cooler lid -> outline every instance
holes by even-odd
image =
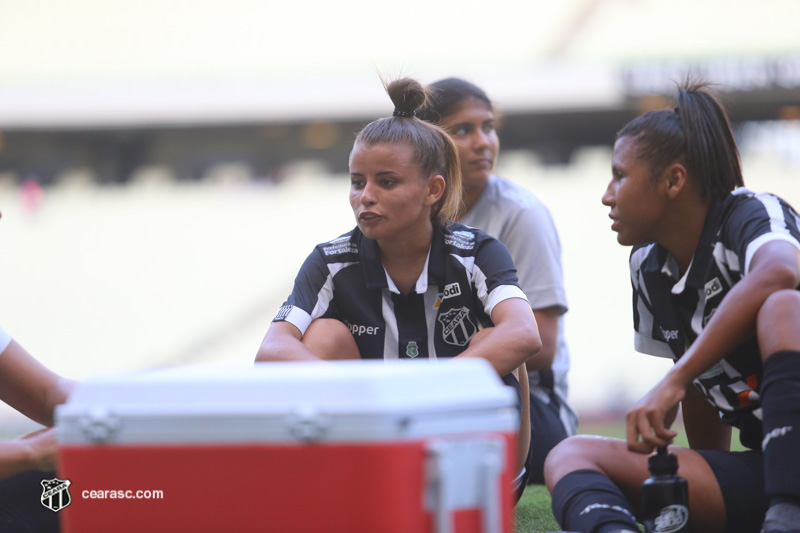
[[[274,416],[298,418],[301,422],[318,419],[322,414],[333,428],[335,419],[347,420],[348,429],[340,436],[358,434],[362,437],[398,435],[399,427],[435,432],[443,423],[452,431],[484,428],[516,430],[517,421],[511,410],[516,404],[516,393],[503,383],[487,360],[475,358],[438,361],[351,361],[308,363],[205,364],[94,377],[78,384],[67,402],[56,410],[57,425],[94,425],[94,419],[138,420],[136,427],[144,431],[143,420],[161,421],[145,431],[151,433],[156,425],[163,434],[167,419],[183,425],[190,419],[224,421],[230,437],[230,425],[238,417],[246,427],[255,416],[262,419]],[[59,438],[63,443],[82,439],[70,428],[59,430]],[[259,424],[259,436],[281,438],[267,425]],[[238,431],[242,438],[253,435],[253,429]],[[126,441],[139,441],[129,430]],[[204,434],[213,435],[211,427]],[[183,440],[172,436],[166,440]]]

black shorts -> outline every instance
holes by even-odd
[[[532,453],[530,459],[530,466],[531,470],[528,480],[528,484],[544,484],[543,468],[546,457],[552,448],[570,435],[561,419],[561,410],[562,402],[555,393],[540,387],[537,391],[531,390],[530,397],[531,443]]]
[[[42,472],[33,470],[20,473],[14,476],[0,480],[0,531],[9,533],[48,532],[57,533],[59,529],[58,514],[42,505],[41,497],[43,492],[42,480],[55,478],[55,472]]]
[[[769,502],[764,487],[763,454],[755,451],[729,452],[714,450],[696,450],[710,466],[720,487],[726,511],[726,522],[725,533],[760,533]]]

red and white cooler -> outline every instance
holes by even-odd
[[[422,533],[511,532],[513,525],[512,484],[518,419],[514,395],[484,359],[441,361],[347,361],[331,363],[274,363],[239,366],[205,365],[146,371],[84,381],[56,412],[59,444],[58,479],[69,480],[70,503],[59,513],[63,532],[245,532]]]

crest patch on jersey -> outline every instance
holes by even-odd
[[[407,343],[406,350],[406,355],[411,358],[416,358],[419,354],[418,346],[416,342],[417,341],[410,341]]]
[[[465,346],[477,331],[477,328],[469,317],[469,309],[465,307],[449,309],[448,311],[439,315],[437,319],[443,327],[442,334],[444,341],[452,345],[461,346]]]

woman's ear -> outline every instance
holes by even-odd
[[[668,198],[673,199],[675,198],[686,188],[688,176],[686,168],[683,164],[676,162],[669,165],[665,170],[663,175],[662,175]]]
[[[440,200],[443,195],[446,188],[446,183],[444,177],[440,175],[435,175],[429,179],[427,184],[428,190],[427,194],[425,198],[424,205],[431,206]]]

